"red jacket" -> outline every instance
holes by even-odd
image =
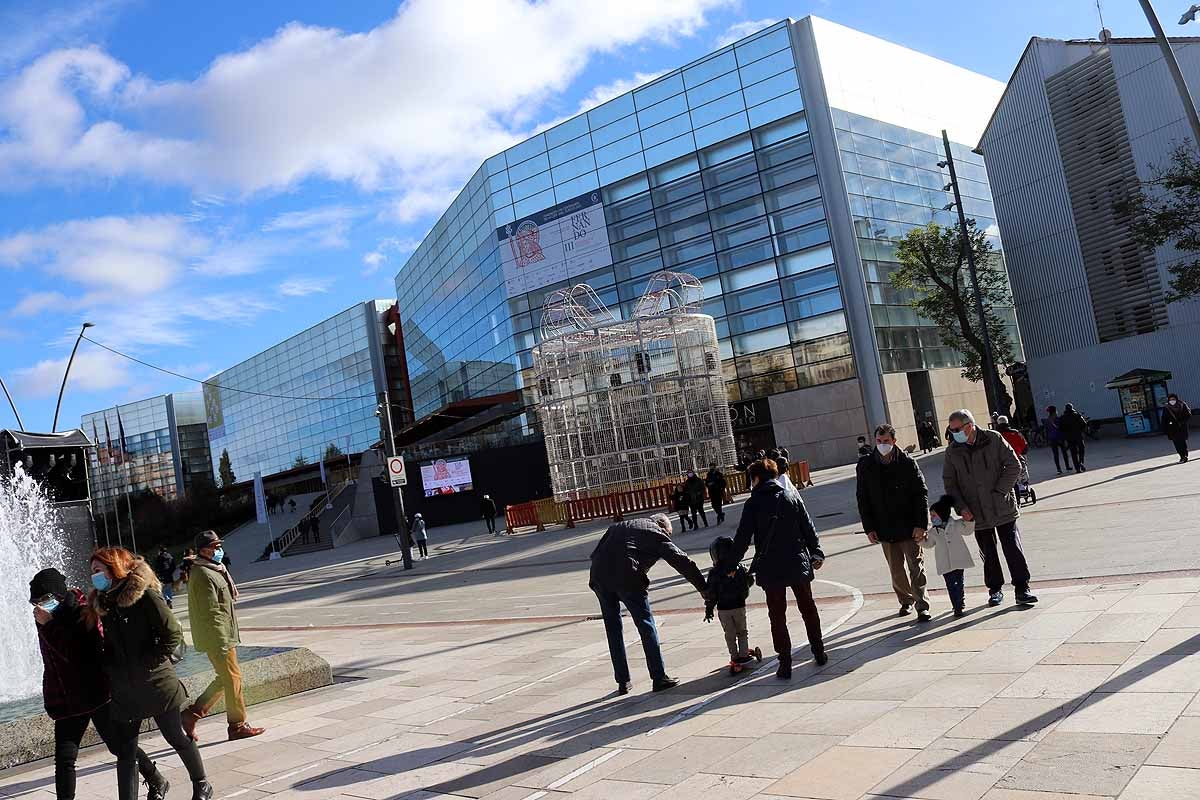
[[[1018,456],[1024,456],[1028,450],[1028,444],[1026,440],[1019,431],[1012,429],[1000,431],[1001,434],[1010,445]]]

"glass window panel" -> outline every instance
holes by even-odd
[[[703,126],[722,119],[743,110],[745,105],[740,92],[717,99],[712,102],[703,105],[697,104],[693,106],[690,113],[693,126],[698,129]]]
[[[680,73],[676,72],[669,75],[633,92],[634,103],[639,111],[684,91],[683,81]]]
[[[646,166],[642,152],[638,152],[633,155],[616,162],[598,168],[599,183],[606,185],[638,173],[644,172]],[[639,179],[645,179],[639,175]]]
[[[592,151],[592,144],[589,136],[585,135],[563,145],[550,150],[548,155],[550,166],[555,167]]]
[[[722,297],[716,297],[703,302],[701,308],[701,312],[717,319],[723,319],[726,313],[726,308]]]
[[[718,269],[717,258],[710,254],[696,260],[676,265],[676,269],[680,271],[689,273],[698,278],[702,278],[716,275]]]
[[[705,235],[695,240],[681,244],[663,248],[663,256],[665,263],[669,266],[673,266],[713,253],[713,247],[712,236]]]
[[[642,255],[658,248],[658,239],[656,231],[652,230],[637,236],[611,245],[612,254],[615,261],[622,261]]]
[[[726,306],[731,313],[741,312],[767,305],[774,303],[780,303],[782,299],[779,286],[777,282],[772,281],[740,292],[725,295]]]
[[[703,176],[704,185],[709,188],[723,185],[750,176],[757,176],[758,172],[755,157],[751,154],[716,167],[705,170]]]
[[[490,177],[501,173],[506,170],[507,164],[503,153],[490,157],[485,162],[485,170]]]
[[[685,113],[688,109],[688,104],[684,95],[678,95],[646,108],[641,109],[637,113],[639,127],[644,131],[664,121]]]
[[[644,155],[648,166],[652,167],[677,158],[696,149],[693,135],[690,130],[683,135],[659,145],[644,149]]]
[[[604,126],[634,113],[635,109],[632,94],[626,93],[587,112],[587,117],[593,133]]]
[[[807,366],[797,367],[796,371],[799,386],[804,387],[824,384],[849,379],[855,377],[854,358],[848,357]]]
[[[595,157],[597,164],[602,166],[610,164],[635,154],[639,154],[642,148],[640,135],[635,133],[629,136],[605,146],[596,148]]]
[[[549,168],[549,162],[547,157],[544,153],[517,165],[509,168],[508,173],[511,184],[515,184],[534,175],[547,171]]]
[[[554,190],[550,189],[515,203],[513,207],[516,217],[524,217],[550,207],[555,203],[553,191]]]
[[[713,229],[722,228],[749,221],[762,216],[765,212],[761,197],[754,196],[710,212]],[[756,239],[761,237],[757,234],[750,238]]]
[[[492,219],[492,228],[499,228],[510,222],[515,221],[516,215],[515,209],[510,205],[505,206],[497,206]]]
[[[701,166],[712,167],[717,164],[721,164],[735,158],[752,152],[753,146],[750,135],[744,135],[718,143],[706,148],[699,153]],[[715,170],[706,170],[707,173]],[[748,161],[753,162],[752,158]]]
[[[592,153],[588,152],[582,156],[552,169],[553,183],[559,184],[595,169],[595,162]]]
[[[685,86],[690,88],[695,87],[727,72],[736,69],[736,59],[731,49],[682,70],[682,75]]]
[[[660,252],[654,252],[650,254],[616,266],[614,272],[617,278],[621,280],[643,276],[663,269],[663,262]]]
[[[611,222],[620,222],[650,211],[652,207],[649,192],[635,197],[615,203],[611,203],[606,206],[606,215]]]
[[[688,240],[710,231],[707,214],[703,214],[671,225],[659,227],[659,238],[664,246]]]
[[[756,146],[762,150],[772,145],[808,132],[807,118],[802,114],[797,114],[766,125],[755,130],[753,135]]]
[[[539,134],[505,151],[505,157],[511,171],[512,166],[522,163],[535,155],[547,151],[544,134]]]
[[[767,192],[764,197],[767,208],[773,211],[808,202],[819,201],[820,197],[820,187],[816,176],[787,185],[782,188]]]
[[[785,321],[784,309],[782,305],[774,305],[739,314],[728,316],[729,329],[731,334],[742,334],[776,325],[782,325]]]
[[[863,194],[876,198],[890,200],[894,199],[891,181],[864,177],[862,181]]]
[[[562,183],[555,187],[555,193],[559,203],[574,198],[599,188],[600,184],[595,171],[591,171],[580,176]]]
[[[660,187],[688,175],[698,172],[699,168],[698,163],[694,156],[688,156],[669,163],[657,166],[652,170],[650,176],[652,186]],[[683,194],[675,197],[670,197],[665,200],[661,198],[656,199],[656,204],[672,201]],[[663,190],[656,190],[657,195]],[[692,194],[691,190],[687,194]]]
[[[772,244],[770,239],[763,239],[722,253],[717,256],[718,262],[722,271],[727,271],[740,268],[744,266],[773,258],[774,252]]]
[[[656,227],[655,219],[653,213],[648,213],[642,216],[608,226],[610,242],[618,242],[653,231]]]
[[[848,333],[842,333],[827,338],[815,340],[796,345],[792,348],[794,360],[797,365],[809,364],[851,355],[851,347]]]
[[[487,192],[496,192],[508,186],[509,181],[507,171],[504,170],[494,175],[489,177],[487,181]]]
[[[511,192],[509,188],[505,187],[491,195],[491,200],[493,207],[499,207],[511,204],[513,201]]]
[[[790,48],[778,52],[744,66],[739,70],[743,86],[750,86],[778,74],[788,71],[795,73],[795,62]]]
[[[637,117],[632,115],[597,130],[593,130],[590,136],[593,147],[600,148],[638,132]]]
[[[795,69],[790,69],[784,72],[751,85],[745,86],[743,90],[746,106],[757,106],[781,95],[799,89]]]
[[[553,183],[552,178],[548,171],[518,183],[514,183],[511,189],[514,201],[515,202],[551,187]]]
[[[788,28],[784,26],[778,29],[745,42],[735,44],[735,52],[739,66],[744,66],[790,46]]]
[[[615,218],[624,218],[647,209],[635,206],[641,198],[634,198],[639,194],[648,190],[648,183],[644,175],[639,175],[617,183],[606,185],[603,190],[603,197],[606,205],[611,207],[628,208],[633,205],[635,210],[619,213]],[[631,200],[629,204],[617,203],[627,199]],[[645,197],[649,197],[648,193]]]
[[[886,161],[859,153],[858,157],[859,171],[861,175],[879,178],[888,179],[890,175],[889,165]]]
[[[795,139],[780,143],[758,151],[758,156],[760,167],[764,171],[797,159],[810,159],[812,155],[812,145],[808,135],[803,135]]]
[[[778,233],[820,221],[825,218],[824,208],[819,199],[804,205],[795,206],[783,211],[773,213],[769,217],[772,232]]]
[[[660,225],[667,225],[703,212],[707,209],[703,195],[698,194],[659,209],[656,214]]]
[[[707,194],[709,207],[714,209],[756,196],[761,193],[761,186],[757,173],[753,173],[744,178],[710,190]]]
[[[749,122],[745,113],[739,112],[724,119],[697,129],[694,132],[696,147],[705,147],[709,145],[735,136],[749,130]]]
[[[834,267],[828,267],[817,270],[813,270],[785,278],[781,282],[784,298],[791,298],[809,294],[838,286],[838,276]]]
[[[649,158],[651,149],[656,145],[675,138],[686,132],[690,138],[691,125],[688,115],[685,113],[642,131],[641,136],[642,144]]]
[[[787,301],[786,305],[788,319],[803,319],[842,309],[842,302],[839,289],[834,288],[800,298]]]
[[[739,356],[761,351],[770,350],[787,345],[789,341],[787,326],[781,325],[776,327],[732,337],[732,349],[734,354]]]
[[[737,72],[731,72],[722,76],[689,90],[686,95],[688,105],[692,108],[698,108],[715,100],[739,91],[741,86]]]
[[[844,315],[841,310],[827,315],[790,322],[788,326],[791,334],[792,341],[797,343],[845,332],[847,329]]]
[[[557,147],[573,140],[587,133],[589,129],[588,119],[584,113],[552,128],[545,133],[547,146],[551,148]]]
[[[748,109],[747,113],[752,127],[757,127],[789,115],[803,109],[803,102],[799,90],[795,90]]]
[[[829,241],[829,233],[827,224],[822,223],[774,236],[778,254],[783,255],[800,250],[804,250]]]
[[[762,283],[776,280],[778,276],[774,261],[770,260],[739,269],[722,275],[722,281],[726,292],[732,292]]]
[[[655,182],[656,188],[652,190],[655,206],[661,208],[686,197],[698,194],[702,191],[703,185],[699,174],[693,174],[689,176],[669,183]]]
[[[736,360],[736,373],[738,377],[747,377],[774,372],[794,366],[794,359],[790,348],[785,347],[774,350],[758,353]]]
[[[758,240],[769,235],[769,228],[765,219],[760,218],[752,221],[721,230],[713,235],[718,250],[725,250]],[[787,236],[791,234],[783,234]]]

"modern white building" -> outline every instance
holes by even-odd
[[[980,141],[990,178],[1037,407],[1071,402],[1094,418],[1115,418],[1122,415],[1117,393],[1104,385],[1118,375],[1140,368],[1171,371],[1170,388],[1195,403],[1200,396],[1200,359],[1195,350],[1200,331],[1200,300],[1165,303],[1169,267],[1181,257],[1170,246],[1153,251],[1133,240],[1126,219],[1113,207],[1167,162],[1175,147],[1191,137],[1184,110],[1158,45],[1152,39],[1060,40],[1033,38],[1028,44]],[[1172,40],[1193,96],[1200,96],[1200,38]]]

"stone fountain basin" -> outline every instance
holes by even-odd
[[[331,685],[333,680],[331,666],[318,656],[305,648],[238,646],[238,659],[243,678],[244,695],[247,706]],[[52,756],[54,749],[54,723],[44,712],[41,696],[0,704],[0,770]],[[191,698],[198,697],[215,675],[210,663],[204,654],[189,650],[176,669]],[[85,746],[99,743],[99,738],[90,725],[83,741]],[[213,710],[214,715],[224,711],[223,699]],[[152,730],[154,722],[148,721],[142,731]]]

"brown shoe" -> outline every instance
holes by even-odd
[[[254,727],[245,722],[228,725],[228,737],[229,741],[235,741],[243,739],[255,737],[265,733],[266,729],[262,727]]]
[[[198,742],[199,738],[195,731],[198,721],[204,717],[204,713],[195,706],[189,706],[182,711],[182,726],[185,733],[192,740]]]

